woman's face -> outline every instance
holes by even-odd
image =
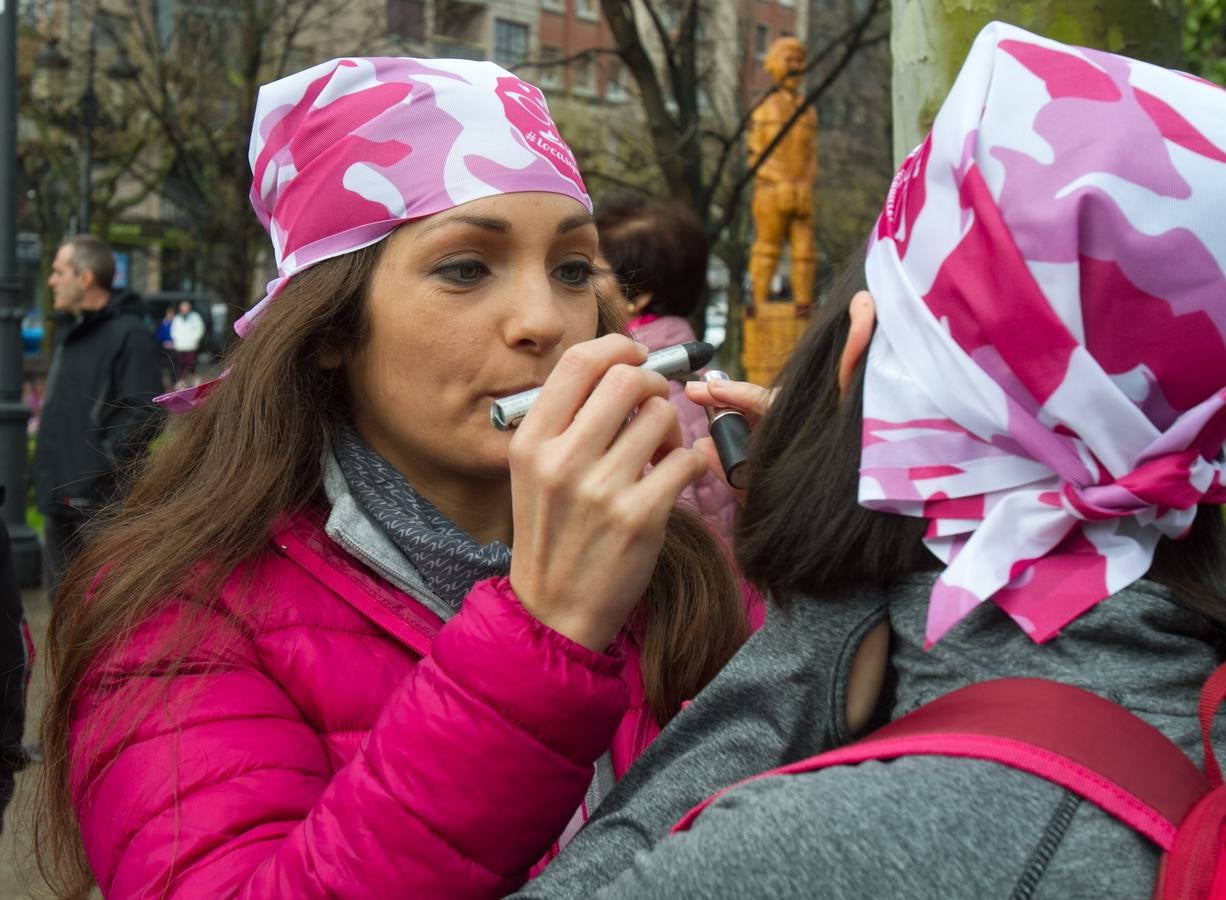
[[[566,348],[597,335],[597,306],[593,284],[593,264],[597,251],[597,230],[581,203],[562,195],[542,192],[509,194],[478,200],[403,226],[390,236],[372,275],[366,300],[368,338],[344,364],[355,427],[367,442],[415,485],[424,486],[442,479],[503,477],[508,473],[507,450],[511,435],[490,425],[489,409],[494,399],[541,385]]]

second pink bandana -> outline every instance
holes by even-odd
[[[1092,606],[1146,574],[1161,536],[1178,537],[1189,528],[1199,503],[1224,501],[1222,450],[1226,429],[1226,91],[1191,76],[1101,52],[1061,45],[1010,26],[993,23],[980,34],[928,138],[899,172],[870,244],[866,271],[879,313],[866,376],[860,502],[870,508],[930,519],[926,544],[946,565],[930,600],[927,638],[933,643],[982,601],[993,601],[1036,641],[1045,641]]]

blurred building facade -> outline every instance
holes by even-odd
[[[24,260],[31,294],[41,294],[50,256],[63,235],[79,230],[75,167],[82,144],[81,104],[92,67],[99,135],[89,167],[95,189],[91,229],[113,243],[120,260],[120,279],[141,292],[206,290],[206,255],[199,244],[189,181],[160,152],[159,138],[142,106],[149,83],[112,77],[123,65],[150,66],[140,48],[155,41],[168,44],[177,27],[214,21],[242,29],[246,7],[284,4],[287,13],[310,7],[313,16],[280,58],[280,75],[335,56],[388,54],[492,59],[542,87],[585,172],[598,173],[588,186],[594,195],[623,183],[649,186],[652,161],[647,130],[635,98],[635,83],[611,48],[615,45],[597,0],[20,0],[19,65],[30,94],[19,128],[27,144],[45,157],[46,165],[29,166],[21,190]],[[806,37],[811,0],[699,0],[699,52],[703,59],[700,105],[717,130],[732,131],[754,99],[771,85],[760,64],[772,41],[785,34]],[[637,20],[664,79],[663,52],[644,0],[635,0]],[[652,0],[664,29],[676,33],[684,0]],[[126,146],[121,138],[146,130],[147,146]],[[266,259],[251,288],[259,288],[270,264]]]

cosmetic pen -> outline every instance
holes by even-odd
[[[699,341],[688,341],[651,352],[640,367],[656,372],[667,378],[678,378],[695,371],[708,363],[716,350],[711,344]],[[499,430],[508,430],[517,426],[522,420],[539,396],[542,388],[535,388],[495,400],[490,409],[491,424]]]
[[[748,420],[742,413],[732,409],[720,407],[706,407],[710,433],[728,484],[737,489],[745,489],[749,480],[749,469],[746,464],[750,431]],[[726,373],[718,370],[710,370],[701,377],[706,382],[730,379]]]

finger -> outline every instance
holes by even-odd
[[[645,346],[622,335],[611,334],[571,346],[562,356],[546,380],[540,395],[518,429],[536,439],[557,435],[569,427],[597,384],[611,367],[621,363],[635,368],[645,361],[648,351]]]
[[[666,518],[685,488],[703,476],[708,470],[707,461],[700,452],[679,446],[666,455],[635,484],[626,489],[627,498],[630,502],[656,509]]]
[[[651,398],[667,398],[669,389],[667,380],[659,374],[636,367],[619,364],[609,369],[575,416],[568,435],[576,444],[572,451],[602,454],[608,450],[627,425],[627,420],[633,412],[635,422],[643,404]]]
[[[774,398],[774,391],[751,383],[717,380],[708,382],[685,382],[685,393],[690,400],[704,406],[731,408],[746,414],[750,418],[756,420],[765,414]]]
[[[617,435],[601,463],[605,478],[615,483],[625,484],[637,480],[646,466],[655,463],[673,450],[684,445],[676,410],[668,400],[658,396],[651,396],[642,403],[633,419]]]
[[[702,437],[695,440],[691,448],[702,454],[708,465],[710,471],[718,472],[722,474],[722,465],[719,459],[717,450],[713,440],[708,437]]]
[[[769,409],[778,391],[778,388],[768,388],[747,382],[717,381],[709,383],[711,396],[720,404],[739,409],[752,418],[761,418]]]

